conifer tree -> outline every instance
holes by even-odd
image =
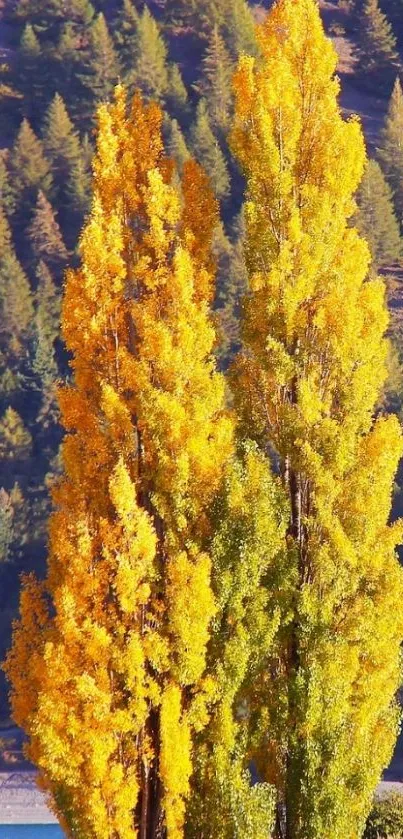
[[[45,262],[40,262],[37,271],[38,285],[35,298],[34,347],[33,370],[39,379],[41,390],[41,406],[36,420],[47,431],[50,425],[58,423],[59,417],[56,395],[56,382],[58,375],[58,369],[55,351],[55,341],[59,334],[60,314],[61,305],[60,294],[56,287],[51,274]]]
[[[13,512],[10,497],[3,487],[0,490],[0,563],[8,562],[10,555],[10,548],[13,538],[13,526],[12,528]]]
[[[167,108],[173,117],[179,118],[183,120],[187,115],[189,107],[187,90],[179,67],[176,63],[168,65],[168,85],[165,97],[165,103]]]
[[[182,173],[184,165],[189,159],[190,155],[185,138],[176,119],[166,118],[166,122],[164,124],[165,132],[167,136],[166,143],[166,148],[168,156],[175,161],[177,167],[179,172]]]
[[[117,17],[114,29],[114,36],[118,51],[123,75],[123,80],[128,87],[132,87],[135,82],[135,68],[137,63],[139,51],[138,40],[139,14],[132,0],[123,0],[122,6]]]
[[[53,179],[53,191],[58,200],[58,208],[60,208],[60,203],[63,199],[63,191],[73,169],[78,163],[81,155],[80,140],[67,111],[66,107],[61,96],[56,93],[45,116],[42,133],[43,144],[47,156],[51,161],[51,168]]]
[[[139,18],[137,38],[137,47],[138,53],[135,68],[135,86],[141,90],[146,98],[152,98],[161,102],[168,90],[169,84],[167,58],[167,48],[157,22],[146,5]]]
[[[102,101],[108,101],[111,97],[119,76],[119,61],[108,28],[104,15],[99,13],[90,27],[89,34],[88,54],[86,60],[86,67],[80,75],[80,79],[89,92],[91,107]]]
[[[45,81],[43,77],[43,72],[44,62],[40,43],[31,24],[27,23],[22,33],[19,47],[15,78],[17,88],[23,97],[23,102],[22,109],[25,116],[31,119],[35,116],[43,103],[43,89]]]
[[[396,72],[396,64],[398,57],[396,46],[396,40],[390,24],[386,17],[380,9],[378,0],[366,0],[359,18],[359,62],[358,67],[363,83],[371,85],[375,84],[381,88],[387,88]]]
[[[37,270],[37,289],[35,295],[35,306],[36,316],[40,318],[41,328],[51,346],[59,335],[60,328],[61,306],[61,300],[60,293],[55,284],[51,273],[48,267],[44,261],[40,261]]]
[[[4,213],[10,218],[15,210],[15,197],[13,189],[10,182],[7,166],[8,152],[5,154],[0,155],[0,206]]]
[[[4,415],[0,420],[0,458],[9,460],[13,459],[22,460],[29,458],[32,446],[32,438],[30,432],[25,428],[24,423],[20,415],[12,407],[8,407]]]
[[[233,57],[236,58],[243,53],[251,55],[255,55],[257,51],[257,45],[255,31],[255,25],[250,5],[244,0],[219,0],[224,3],[225,39],[226,43]]]
[[[201,99],[198,105],[196,119],[191,129],[190,142],[191,149],[196,159],[203,167],[209,176],[216,196],[219,200],[223,200],[228,197],[230,189],[230,179],[227,164],[223,153],[217,139],[214,135],[210,123],[207,108],[205,100]]]
[[[232,63],[223,39],[220,34],[218,26],[214,26],[202,62],[202,77],[197,89],[204,96],[207,103],[211,125],[214,131],[220,131],[225,133],[228,127],[231,114],[232,98]]]
[[[357,194],[357,201],[359,210],[355,217],[354,221],[360,233],[366,240],[370,248],[373,266],[375,271],[380,267],[398,261],[402,253],[402,246],[399,225],[394,212],[391,189],[386,182],[379,165],[375,160],[370,160],[367,165],[364,176]]]
[[[83,90],[80,81],[80,75],[91,59],[90,40],[90,34],[95,16],[95,10],[89,0],[74,0],[64,18],[60,27],[56,47],[54,48],[56,38],[52,39],[53,71],[55,75],[55,88],[62,97],[69,109],[70,115],[75,119],[83,121],[82,108]]]
[[[39,191],[36,205],[32,220],[27,231],[33,257],[36,265],[41,261],[45,262],[48,268],[53,269],[59,274],[67,262],[68,256],[67,250],[63,240],[62,234],[51,205],[47,200],[43,193]]]
[[[244,308],[243,337],[244,348],[234,372],[239,410],[247,434],[253,435],[264,452],[273,451],[289,504],[286,551],[279,559],[277,583],[280,630],[253,685],[249,711],[255,726],[256,759],[260,777],[276,785],[279,821],[286,839],[360,839],[382,769],[389,763],[396,737],[398,718],[395,696],[400,680],[399,656],[403,630],[401,607],[403,574],[394,550],[401,539],[401,524],[389,525],[393,480],[403,446],[397,417],[376,415],[376,405],[385,380],[388,343],[384,337],[388,322],[383,281],[368,280],[369,248],[348,222],[356,207],[352,198],[362,176],[365,160],[364,142],[358,120],[343,121],[337,102],[336,52],[324,33],[316,0],[278,0],[259,32],[262,62],[243,56],[235,78],[236,116],[231,143],[247,179],[246,238],[249,296]]]
[[[82,268],[68,274],[63,310],[63,336],[73,357],[74,383],[60,394],[63,423],[68,432],[63,447],[64,476],[54,490],[55,510],[51,520],[49,569],[45,584],[27,576],[22,593],[21,616],[6,669],[13,684],[13,714],[31,737],[30,753],[68,831],[95,837],[181,837],[192,768],[192,737],[208,722],[207,706],[214,692],[213,678],[204,678],[209,627],[215,609],[211,586],[211,558],[205,550],[210,529],[209,506],[222,481],[224,465],[232,452],[232,422],[224,410],[224,381],[215,371],[212,355],[215,333],[207,308],[212,292],[210,240],[218,215],[206,178],[194,162],[187,165],[182,182],[182,196],[170,181],[169,166],[162,155],[161,113],[155,104],[145,107],[138,96],[128,112],[123,91],[118,89],[113,107],[101,106],[92,211],[81,239]]]
[[[380,140],[380,146],[377,151],[379,160],[389,185],[391,187],[399,223],[403,226],[403,93],[399,78],[396,78]]]
[[[35,134],[27,120],[23,119],[15,144],[10,153],[8,160],[10,179],[15,196],[17,208],[20,217],[24,220],[29,216],[35,203],[38,190],[42,190],[47,197],[50,193],[52,184],[51,166],[44,153],[43,145]]]
[[[70,211],[69,215],[70,225],[72,229],[72,234],[68,239],[66,234],[66,240],[72,248],[76,241],[76,233],[82,224],[84,218],[90,208],[91,196],[91,182],[92,180],[91,171],[84,153],[72,170],[67,184],[66,193]]]
[[[31,335],[33,312],[32,296],[28,280],[15,254],[12,242],[10,228],[4,213],[0,208],[0,380],[2,396],[2,400],[7,399],[11,393],[17,390],[21,384],[28,357],[29,342]]]

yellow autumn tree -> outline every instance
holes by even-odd
[[[215,370],[212,352],[216,337],[209,311],[214,286],[210,244],[218,212],[205,175],[192,161],[186,165],[181,187],[162,151],[160,109],[136,96],[129,109],[123,89],[117,88],[114,105],[100,107],[92,210],[81,237],[81,267],[67,274],[62,320],[64,340],[72,356],[73,384],[61,390],[59,399],[66,436],[63,448],[64,475],[53,491],[55,509],[50,522],[50,548],[47,577],[43,585],[30,575],[23,583],[20,616],[6,667],[12,686],[13,716],[29,735],[29,755],[39,768],[41,781],[68,836],[102,839],[181,837],[192,768],[192,738],[207,722],[207,705],[214,695],[214,680],[204,674],[210,624],[216,608],[211,586],[211,559],[205,548],[210,537],[209,504],[222,483],[223,466],[232,451],[232,421],[224,411],[224,380]]]
[[[397,731],[398,713],[394,698],[399,684],[399,649],[403,635],[403,574],[394,550],[402,535],[401,524],[389,525],[393,480],[403,447],[397,418],[381,416],[375,407],[386,376],[387,342],[384,337],[388,322],[383,281],[368,279],[369,249],[349,222],[356,209],[353,197],[362,176],[365,160],[363,136],[358,119],[343,120],[338,104],[339,82],[334,76],[337,60],[333,46],[325,36],[316,0],[278,0],[258,31],[262,59],[242,57],[235,78],[236,112],[231,144],[247,179],[247,253],[249,284],[243,319],[244,348],[234,373],[238,404],[245,430],[277,463],[290,508],[285,556],[279,558],[278,603],[281,613],[279,631],[250,694],[250,713],[255,719],[255,757],[261,777],[276,786],[278,806],[277,836],[292,839],[357,839],[361,836],[374,789],[391,755]]]

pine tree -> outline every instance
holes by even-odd
[[[210,529],[209,504],[222,483],[224,466],[232,452],[232,422],[224,409],[224,382],[215,370],[211,355],[216,334],[207,307],[212,294],[210,243],[218,212],[205,175],[191,162],[183,175],[182,196],[167,178],[167,165],[162,153],[161,114],[155,103],[147,107],[136,96],[129,113],[122,89],[118,89],[114,106],[100,108],[93,207],[81,239],[82,267],[68,274],[62,317],[64,341],[73,358],[74,383],[59,395],[64,427],[69,430],[63,446],[64,475],[54,491],[55,511],[51,519],[49,569],[45,584],[27,576],[22,593],[21,616],[6,669],[13,685],[13,714],[31,737],[30,752],[68,830],[94,838],[115,835],[127,839],[137,832],[144,837],[181,837],[192,768],[192,736],[206,725],[214,680],[204,678],[209,627],[215,607],[211,589],[211,558],[205,550]]]
[[[211,34],[202,62],[202,77],[197,87],[199,92],[204,96],[207,103],[211,126],[215,132],[220,131],[225,133],[228,128],[231,115],[232,99],[232,81],[233,69],[231,60],[222,37],[216,25]]]
[[[360,17],[359,36],[359,59],[358,68],[362,81],[367,85],[376,85],[381,88],[387,88],[396,73],[396,64],[398,57],[396,49],[396,40],[389,22],[386,17],[380,9],[378,0],[366,0]]]
[[[57,290],[50,271],[44,262],[40,262],[37,271],[38,286],[35,297],[34,348],[33,370],[39,379],[42,399],[37,421],[47,433],[50,426],[59,422],[59,413],[57,404],[56,383],[58,375],[58,369],[55,351],[55,341],[59,334],[60,314],[61,305],[60,294]]]
[[[111,98],[114,88],[119,76],[119,63],[104,15],[100,12],[95,19],[89,31],[89,37],[88,54],[84,71],[80,75],[80,79],[90,95],[90,102],[92,107],[101,101],[107,101]]]
[[[146,5],[138,21],[137,48],[138,52],[133,81],[135,86],[139,88],[146,98],[162,101],[169,88],[169,84],[167,60],[167,48],[157,23]]]
[[[59,276],[67,261],[68,257],[68,253],[63,240],[62,234],[51,205],[42,192],[39,190],[36,206],[32,220],[27,231],[31,249],[35,265],[40,261],[44,261],[48,268],[53,269]]]
[[[12,525],[13,521],[13,511],[10,496],[2,486],[0,492],[0,565],[5,562],[8,562],[10,557],[10,549],[13,538],[13,529]]]
[[[375,160],[370,160],[367,165],[364,176],[357,194],[357,200],[359,211],[355,217],[354,221],[360,233],[366,240],[370,248],[373,266],[375,271],[380,267],[398,261],[402,253],[402,245],[399,227],[394,211],[391,189],[386,182],[379,165]]]
[[[120,10],[114,28],[114,36],[118,51],[123,74],[123,79],[126,85],[131,88],[135,82],[135,68],[137,63],[139,52],[138,42],[139,16],[137,9],[131,0],[123,0],[122,8]]]
[[[84,218],[89,210],[91,201],[91,194],[92,174],[84,152],[72,171],[67,184],[66,193],[70,211],[69,216],[70,221],[71,235],[67,241],[73,247],[77,237],[77,233],[82,224]]]
[[[180,69],[177,64],[170,64],[168,67],[168,86],[165,98],[165,103],[168,110],[172,116],[183,120],[186,118],[189,108],[188,96],[186,87],[184,83]]]
[[[190,154],[184,136],[178,123],[175,119],[166,118],[164,125],[166,136],[166,150],[169,157],[174,160],[180,173],[182,173],[184,165],[190,158]]]
[[[377,151],[379,160],[389,185],[392,190],[396,211],[400,225],[403,225],[403,93],[399,78],[397,78],[393,90],[380,140],[380,147]]]
[[[353,197],[365,165],[365,146],[358,121],[344,122],[337,103],[336,52],[324,33],[316,0],[279,0],[258,32],[263,61],[242,57],[235,79],[236,115],[231,144],[247,179],[246,244],[249,295],[244,307],[243,330],[244,353],[239,356],[234,374],[237,403],[246,434],[252,435],[263,452],[272,452],[288,501],[287,541],[267,591],[278,590],[279,630],[249,694],[249,712],[254,728],[254,756],[262,778],[276,785],[279,812],[287,839],[360,839],[382,769],[388,764],[394,747],[399,716],[395,701],[400,675],[399,659],[403,628],[401,609],[403,575],[394,549],[401,539],[401,524],[389,526],[393,480],[403,446],[397,417],[377,415],[376,406],[385,380],[388,343],[383,336],[388,325],[384,284],[380,279],[368,281],[369,250],[348,220],[354,212]]]
[[[80,141],[78,134],[75,130],[64,103],[60,95],[56,94],[50,105],[45,117],[42,133],[43,144],[47,156],[51,161],[51,168],[54,186],[54,194],[57,198],[58,209],[63,201],[63,197],[66,184],[74,168],[79,162],[81,154]]]
[[[206,102],[202,98],[198,105],[196,119],[191,129],[190,140],[191,149],[197,161],[203,166],[210,178],[215,194],[219,200],[224,200],[229,197],[230,187],[230,179],[226,161],[217,139],[214,135],[209,120]]]
[[[49,98],[49,88],[51,88],[51,80],[48,75],[48,62],[32,25],[28,22],[22,33],[18,53],[14,76],[14,82],[16,89],[22,97],[20,110],[25,117],[35,122]]]
[[[28,347],[33,317],[33,310],[32,297],[29,282],[15,254],[12,243],[11,232],[6,217],[0,209],[0,380],[4,398],[7,391],[14,390],[17,386],[17,380],[28,354]]]
[[[15,210],[15,197],[13,189],[10,182],[7,166],[8,152],[4,154],[0,154],[0,206],[3,211],[8,217],[12,216]]]
[[[246,0],[221,0],[224,4],[224,16],[225,26],[224,30],[225,40],[232,56],[235,58],[239,57],[242,53],[253,55],[257,54],[257,45],[255,31],[255,25],[252,10]]]
[[[70,115],[76,120],[83,120],[82,110],[83,104],[83,89],[80,79],[80,75],[86,68],[89,61],[91,61],[90,36],[95,16],[95,10],[89,0],[74,0],[73,7],[66,15],[60,28],[58,39],[53,38],[52,45],[57,44],[53,49],[53,65],[52,70],[55,76],[55,88],[62,97],[69,110]]]
[[[40,320],[41,329],[50,345],[53,345],[59,334],[61,311],[61,302],[60,293],[55,284],[51,273],[45,262],[40,261],[37,270],[37,288],[35,296],[35,304],[36,318]]]
[[[23,420],[20,416],[13,408],[9,407],[0,421],[0,458],[3,460],[25,460],[29,458],[31,454],[32,444],[32,438],[30,432],[25,428]]]
[[[8,161],[10,178],[16,201],[17,208],[21,223],[30,217],[39,188],[47,196],[51,193],[52,183],[51,166],[44,153],[43,145],[34,132],[25,118],[20,127],[15,144],[10,153]]]

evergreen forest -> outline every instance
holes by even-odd
[[[16,723],[26,735],[26,753],[67,837],[74,839],[403,839],[403,795],[374,796],[400,734],[403,626],[403,201],[403,0],[0,0],[0,661],[0,724]]]

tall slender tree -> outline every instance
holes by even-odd
[[[277,835],[293,839],[358,839],[362,834],[376,784],[391,755],[397,733],[398,715],[395,698],[400,679],[399,659],[403,628],[401,608],[403,573],[394,550],[402,535],[401,524],[389,525],[393,480],[403,445],[397,417],[377,415],[376,406],[385,379],[388,344],[384,337],[388,322],[383,281],[368,279],[369,247],[348,222],[356,207],[352,198],[363,174],[366,153],[358,120],[343,121],[338,104],[337,57],[331,42],[325,37],[316,0],[278,0],[259,32],[262,61],[242,57],[235,79],[236,116],[231,143],[247,179],[246,240],[249,291],[243,322],[244,349],[234,372],[239,409],[246,432],[275,457],[290,507],[285,554],[279,557],[278,607],[281,615],[276,643],[254,684],[250,711],[257,729],[255,759],[262,777],[276,785],[278,800]]]
[[[145,107],[138,96],[128,112],[123,90],[118,89],[114,106],[100,108],[93,207],[81,240],[82,267],[68,275],[63,311],[63,335],[73,359],[74,383],[60,395],[63,422],[68,433],[63,447],[64,477],[53,495],[57,507],[51,519],[49,570],[44,585],[28,576],[23,589],[20,618],[6,668],[13,685],[13,713],[30,735],[30,752],[69,832],[82,832],[88,837],[181,837],[192,768],[192,736],[207,723],[207,706],[214,690],[213,680],[204,677],[209,626],[215,608],[211,585],[211,559],[205,549],[210,529],[208,507],[221,485],[224,466],[232,450],[232,422],[224,410],[224,382],[215,369],[212,355],[215,333],[207,308],[212,292],[210,241],[218,213],[205,176],[193,162],[186,165],[181,194],[171,182],[171,168],[162,155],[161,114],[156,105]]]
[[[399,78],[396,78],[380,140],[380,144],[377,152],[383,171],[392,190],[396,211],[400,225],[403,226],[403,93]]]
[[[191,128],[190,137],[190,145],[192,153],[209,175],[215,194],[219,200],[228,198],[230,190],[230,180],[228,166],[218,140],[213,133],[210,122],[206,103],[204,99],[201,99],[198,106],[195,120]]]
[[[197,87],[206,100],[212,127],[215,131],[225,132],[228,128],[231,115],[232,97],[232,76],[233,70],[232,63],[217,24],[212,31],[202,62],[202,77]]]
[[[157,22],[146,5],[139,19],[137,39],[137,60],[135,66],[135,73],[134,84],[140,89],[146,97],[162,101],[168,90],[169,84],[167,59],[168,51]]]

